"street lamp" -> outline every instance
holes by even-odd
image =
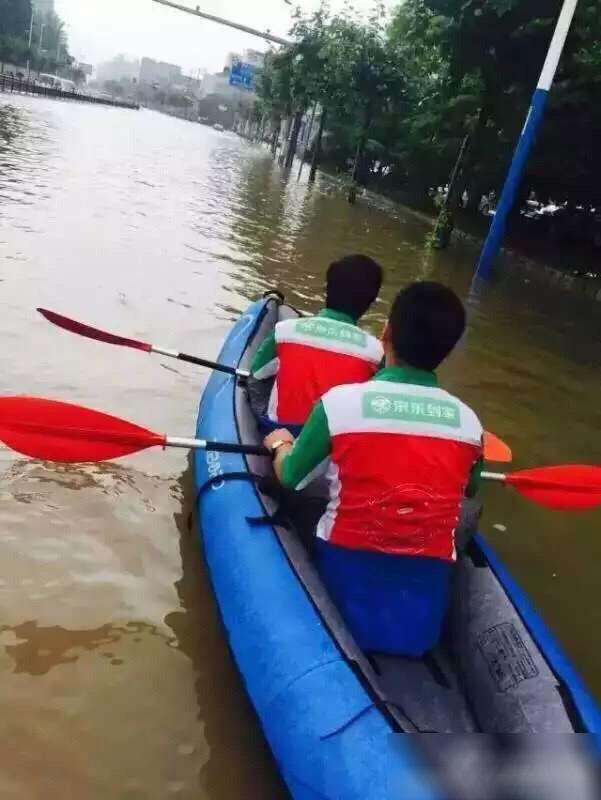
[[[234,22],[223,18],[200,11],[199,5],[194,9],[169,0],[154,0],[152,1],[175,9],[187,13],[221,24],[263,39],[270,42],[286,46],[290,44],[290,41],[284,39],[273,35],[268,31],[263,32],[239,23]]]

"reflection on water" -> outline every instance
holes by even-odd
[[[266,151],[228,135],[149,112],[134,113],[37,99],[0,100],[0,296],[4,347],[0,348],[0,393],[44,395],[89,405],[173,435],[189,435],[206,372],[192,366],[79,338],[49,326],[34,310],[41,305],[110,330],[209,357],[215,356],[233,318],[256,296],[275,285],[300,309],[320,307],[326,264],[343,253],[362,251],[380,260],[387,271],[383,294],[365,320],[377,332],[396,289],[416,278],[442,279],[467,298],[476,254],[467,242],[443,253],[423,250],[428,220],[378,198],[364,198],[351,208],[334,180],[321,177],[314,187],[281,173]],[[0,678],[2,685],[0,796],[4,799],[85,797],[94,800],[162,800],[169,796],[226,800],[245,796],[277,798],[285,795],[228,653],[194,535],[185,528],[192,490],[188,456],[180,451],[147,451],[117,463],[63,467],[25,461],[0,448]],[[587,304],[518,277],[503,277],[469,298],[470,332],[442,373],[444,383],[480,411],[484,424],[512,444],[516,466],[599,461],[601,337],[598,317]],[[596,594],[601,547],[598,512],[575,516],[544,511],[497,487],[486,488],[485,530],[525,584],[593,687],[601,694],[601,614]]]
[[[137,623],[128,623],[128,628],[109,625],[104,625],[92,630],[68,630],[58,626],[40,628],[37,622],[30,621],[12,627],[0,626],[0,640],[4,643],[5,651],[14,661],[14,673],[27,673],[33,676],[45,674],[56,665],[78,661],[79,651],[89,651],[119,641],[122,635],[134,632]],[[113,653],[106,651],[102,655],[111,659],[111,664],[123,664],[122,660],[114,658]],[[8,644],[12,636],[18,644]],[[138,623],[140,627],[154,628],[143,623]],[[156,627],[152,632],[156,634]]]

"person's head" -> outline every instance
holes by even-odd
[[[330,309],[345,313],[357,320],[365,313],[376,298],[381,286],[383,273],[380,265],[372,259],[363,255],[348,255],[330,264],[327,272],[326,283],[326,306]]]
[[[384,331],[383,340],[387,363],[403,363],[416,368],[430,371],[436,369],[454,348],[465,330],[466,320],[465,310],[461,301],[451,289],[439,283],[433,282],[415,282],[399,292],[393,303],[388,322]]]

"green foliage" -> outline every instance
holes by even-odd
[[[70,68],[74,61],[68,52],[65,25],[61,18],[53,12],[47,13],[43,17],[35,11],[33,15],[33,25],[30,31],[32,20],[32,0],[0,0],[0,62],[9,62],[23,67],[28,59],[33,69],[42,72],[60,72],[65,76],[71,73]],[[31,48],[28,46],[31,33]]]
[[[389,18],[378,5],[366,21],[349,9],[334,15],[325,7],[310,16],[296,15],[291,33],[294,45],[267,59],[259,90],[263,110],[279,120],[316,102],[328,112],[324,146],[325,158],[345,171],[357,151],[365,153],[358,180],[425,198],[429,188],[447,182],[464,135],[471,134],[471,144],[461,173],[459,195],[467,187],[472,204],[477,204],[481,194],[500,187],[524,120],[562,3],[553,0],[404,0]],[[601,130],[601,18],[599,0],[580,0],[574,23],[568,39],[539,140],[528,165],[523,190],[534,187],[539,195],[580,202],[601,204],[601,160],[597,154]]]
[[[31,0],[0,0],[0,39],[7,37],[15,37],[21,39],[27,39],[32,9],[31,4]]]
[[[31,17],[31,0],[0,0],[0,60],[19,63],[27,57],[29,28]]]

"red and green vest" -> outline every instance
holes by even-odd
[[[317,527],[317,536],[340,547],[399,555],[422,556],[450,561],[455,559],[454,535],[459,520],[460,506],[473,473],[477,470],[482,454],[482,427],[475,413],[457,398],[438,387],[433,373],[394,367],[379,371],[374,380],[361,384],[339,386],[329,391],[315,409],[291,452],[282,464],[282,480],[285,485],[299,489],[324,472],[329,484],[329,504]]]
[[[257,353],[251,367],[252,375],[259,380],[275,375],[275,381],[269,404],[268,414],[271,420],[303,425],[318,399],[332,388],[341,384],[363,382],[372,378],[383,357],[382,346],[376,338],[357,327],[348,315],[326,309],[316,316],[286,320],[276,324],[273,336],[264,342]]]

